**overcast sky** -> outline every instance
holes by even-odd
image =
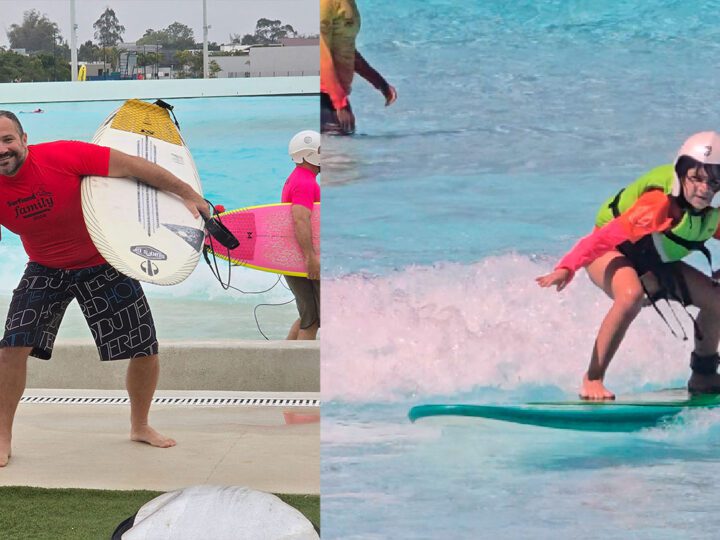
[[[126,29],[122,39],[126,42],[133,42],[142,37],[146,29],[160,30],[177,21],[193,29],[196,41],[202,42],[202,0],[75,0],[78,46],[88,40],[94,40],[93,24],[107,7],[111,7],[115,12],[120,24]],[[229,43],[231,33],[243,35],[254,31],[257,20],[261,18],[278,19],[284,24],[290,24],[299,34],[319,34],[319,0],[206,0],[209,30],[208,39],[219,43]],[[36,9],[58,24],[63,38],[70,43],[70,0],[0,0],[0,45],[8,46],[7,32],[13,23],[20,24],[25,10]]]

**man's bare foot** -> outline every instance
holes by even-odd
[[[688,382],[688,389],[691,394],[720,394],[720,374],[701,374],[693,372]]]
[[[601,379],[595,380],[589,380],[587,374],[585,374],[579,396],[581,399],[588,400],[615,400],[615,395],[605,387]]]
[[[0,444],[0,467],[5,467],[8,463],[11,456],[11,445],[9,441],[2,441]]]
[[[175,446],[176,442],[174,439],[163,436],[151,427],[147,425],[131,430],[131,440],[138,442],[146,443],[159,448],[167,448]]]

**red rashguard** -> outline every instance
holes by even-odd
[[[92,243],[83,218],[80,190],[82,177],[88,175],[107,176],[109,170],[110,148],[77,141],[58,141],[28,146],[28,154],[23,164],[14,176],[0,175],[0,224],[19,235],[30,260],[51,268],[76,269],[99,265],[106,262]]]

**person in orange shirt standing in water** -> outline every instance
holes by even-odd
[[[700,309],[693,321],[695,341],[690,363],[692,372],[687,389],[693,394],[720,393],[718,344],[720,340],[720,288],[715,281],[720,272],[714,272],[712,277],[681,261],[693,250],[703,253],[711,265],[711,256],[704,243],[712,237],[720,239],[720,210],[712,206],[713,197],[720,191],[720,135],[714,132],[702,132],[691,136],[680,149],[674,163],[655,168],[606,201],[597,214],[595,231],[582,239],[565,255],[552,272],[536,279],[541,288],[555,286],[559,292],[568,285],[578,268],[585,267],[590,279],[613,300],[613,304],[600,326],[589,365],[581,386],[580,398],[597,400],[614,399],[614,394],[604,386],[604,378],[608,367],[630,325],[644,306],[652,305],[667,324],[665,318],[655,304],[660,299],[677,301],[685,308],[692,305]]]
[[[355,0],[320,0],[321,104],[321,132],[348,135],[355,132],[355,118],[348,97],[351,92],[352,81],[355,71],[383,94],[386,107],[397,101],[397,92],[363,57],[356,49],[356,38],[361,26],[360,15]]]

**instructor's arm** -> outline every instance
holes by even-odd
[[[208,205],[204,199],[187,184],[165,169],[145,159],[129,155],[111,148],[110,153],[109,170],[108,177],[134,177],[155,188],[178,195],[183,201],[195,218],[201,214],[206,217],[210,217]]]
[[[293,218],[296,237],[304,255],[307,268],[308,278],[312,280],[320,280],[320,261],[318,256],[314,249],[312,241],[311,211],[304,206],[298,204],[294,204],[291,209]]]

